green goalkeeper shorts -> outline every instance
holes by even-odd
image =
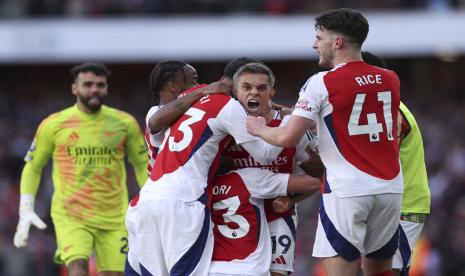
[[[55,221],[55,226],[57,245],[57,249],[55,254],[54,261],[59,264],[63,263],[67,265],[73,261],[79,259],[83,259],[88,260],[91,255],[95,252],[98,271],[118,271],[123,272],[124,270],[126,256],[128,249],[128,245],[127,232],[123,223],[120,229],[112,230],[104,230],[90,227],[78,222],[72,222],[68,221],[61,223]]]

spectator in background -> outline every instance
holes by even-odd
[[[53,196],[51,212],[56,234],[57,246],[55,261],[66,264],[69,276],[88,275],[88,259],[91,254],[96,253],[98,270],[104,275],[123,275],[125,258],[127,251],[127,235],[124,223],[125,213],[128,201],[125,164],[124,159],[126,155],[133,166],[139,185],[143,185],[146,179],[146,149],[141,131],[135,119],[127,113],[102,104],[108,93],[107,79],[111,73],[103,64],[86,63],[75,67],[70,71],[73,77],[72,92],[76,97],[76,105],[51,115],[41,123],[25,159],[26,163],[21,176],[20,193],[19,223],[14,238],[14,243],[17,248],[26,247],[31,224],[43,230],[46,226],[34,211],[34,201],[40,182],[42,171],[51,157],[53,161],[53,177],[55,190]]]

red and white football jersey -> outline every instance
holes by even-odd
[[[293,114],[311,119],[317,122],[320,155],[326,169],[325,176],[325,188],[335,192],[338,197],[347,197],[386,193],[403,193],[402,173],[400,167],[398,142],[396,138],[397,128],[397,120],[400,98],[400,83],[396,74],[392,71],[369,65],[361,61],[357,61],[338,65],[332,70],[313,75],[302,88]]]
[[[275,173],[264,169],[252,168],[246,168],[230,172],[222,176],[217,176],[207,190],[211,203],[211,212],[214,225],[214,247],[210,273],[217,273],[260,275],[269,275],[269,270],[271,263],[271,250],[270,235],[264,211],[264,199],[286,195],[289,174]]]
[[[306,151],[306,149],[309,143],[309,138],[305,135],[297,146],[283,149],[277,158],[270,164],[260,164],[244,149],[239,145],[233,144],[227,148],[223,155],[231,159],[233,169],[250,168],[255,167],[269,170],[273,172],[284,173],[293,173],[297,162],[300,162],[308,160],[309,156]],[[295,213],[294,208],[284,213],[277,213],[273,211],[271,203],[272,204],[273,199],[269,199],[265,201],[265,208],[267,221],[272,221],[278,218],[290,215]],[[279,112],[276,112],[275,118],[267,125],[271,127],[278,127],[286,124],[289,116],[282,118]]]
[[[146,116],[146,124],[145,133],[144,137],[148,148],[148,159],[147,170],[149,175],[150,175],[158,153],[158,150],[162,142],[163,138],[163,132],[152,134],[149,129],[148,124],[149,120],[153,114],[155,114],[161,106],[152,106],[149,110]]]
[[[212,94],[199,100],[182,116],[167,129],[164,134],[164,139],[159,149],[157,159],[149,179],[141,190],[140,202],[152,198],[172,198],[187,201],[197,200],[204,192],[208,182],[214,177],[219,164],[221,154],[233,136],[238,144],[251,141],[266,145],[260,138],[248,134],[246,130],[246,112],[238,102],[230,97],[222,94]]]
[[[161,105],[159,106],[152,106],[147,113],[145,121],[146,125],[144,137],[148,148],[148,160],[147,170],[149,175],[150,175],[158,153],[158,150],[163,140],[163,136],[164,132],[154,133],[151,132],[149,126],[149,119],[163,106]],[[182,92],[178,96],[178,99],[192,92],[197,89],[208,85],[206,84],[201,84],[197,86]]]

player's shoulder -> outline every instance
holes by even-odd
[[[45,132],[54,132],[61,128],[68,126],[72,126],[79,125],[79,118],[76,113],[77,106],[72,106],[59,111],[53,113],[49,115],[41,121],[38,127],[37,132],[39,135]]]
[[[241,175],[239,174],[237,170],[230,170],[232,171],[228,171],[224,174],[215,176],[214,180],[213,185],[220,185],[229,182],[237,182],[238,179],[242,179]]]
[[[204,97],[201,99],[211,98],[211,99],[216,101],[227,102],[234,98],[231,97],[231,96],[225,94],[219,93],[214,93],[216,94],[211,94]]]
[[[365,62],[365,64],[373,74],[379,74],[383,75],[383,78],[387,77],[393,79],[393,80],[397,80],[399,79],[397,74],[395,71],[385,68],[379,67],[374,65],[366,64]]]
[[[313,83],[317,82],[322,81],[325,76],[332,71],[320,71],[322,72],[318,72],[312,75],[308,78],[307,83]]]
[[[125,121],[123,122],[132,123],[136,121],[136,119],[132,115],[125,111],[112,107],[104,105],[102,105],[101,110],[104,116],[107,116],[111,118],[111,119]]]
[[[330,72],[328,71],[322,71],[314,74],[309,77],[302,87],[300,91],[301,93],[307,90],[308,87],[312,87],[317,86],[323,83],[323,80],[325,76]]]
[[[76,115],[76,111],[77,107],[76,106],[72,106],[62,110],[52,113],[42,120],[41,125],[48,125],[59,124],[64,120],[74,115]]]
[[[150,107],[150,108],[147,113],[145,119],[147,125],[148,123],[148,121],[151,117],[152,116],[160,109],[162,105],[157,105],[159,106],[154,106]]]
[[[229,105],[234,105],[234,100],[231,96],[223,94],[211,94],[203,97],[198,100],[193,106],[194,107],[199,108],[203,110],[214,112],[218,112],[222,110],[224,108]]]

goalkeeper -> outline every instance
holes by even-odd
[[[132,115],[102,104],[108,93],[107,77],[111,74],[103,64],[86,63],[75,67],[70,71],[73,77],[72,94],[76,96],[76,105],[48,116],[39,126],[31,146],[25,158],[26,163],[21,176],[20,193],[19,221],[14,238],[14,245],[19,248],[26,246],[31,225],[43,230],[47,227],[34,211],[34,198],[38,189],[43,168],[52,156],[54,191],[52,201],[51,214],[56,234],[57,248],[54,262],[67,264],[68,275],[88,275],[88,259],[91,254],[96,253],[97,267],[101,276],[123,275],[125,261],[127,250],[127,234],[124,223],[125,213],[128,203],[128,195],[126,183],[125,154],[133,166],[138,183],[142,185],[146,180],[146,146],[138,124]]]

